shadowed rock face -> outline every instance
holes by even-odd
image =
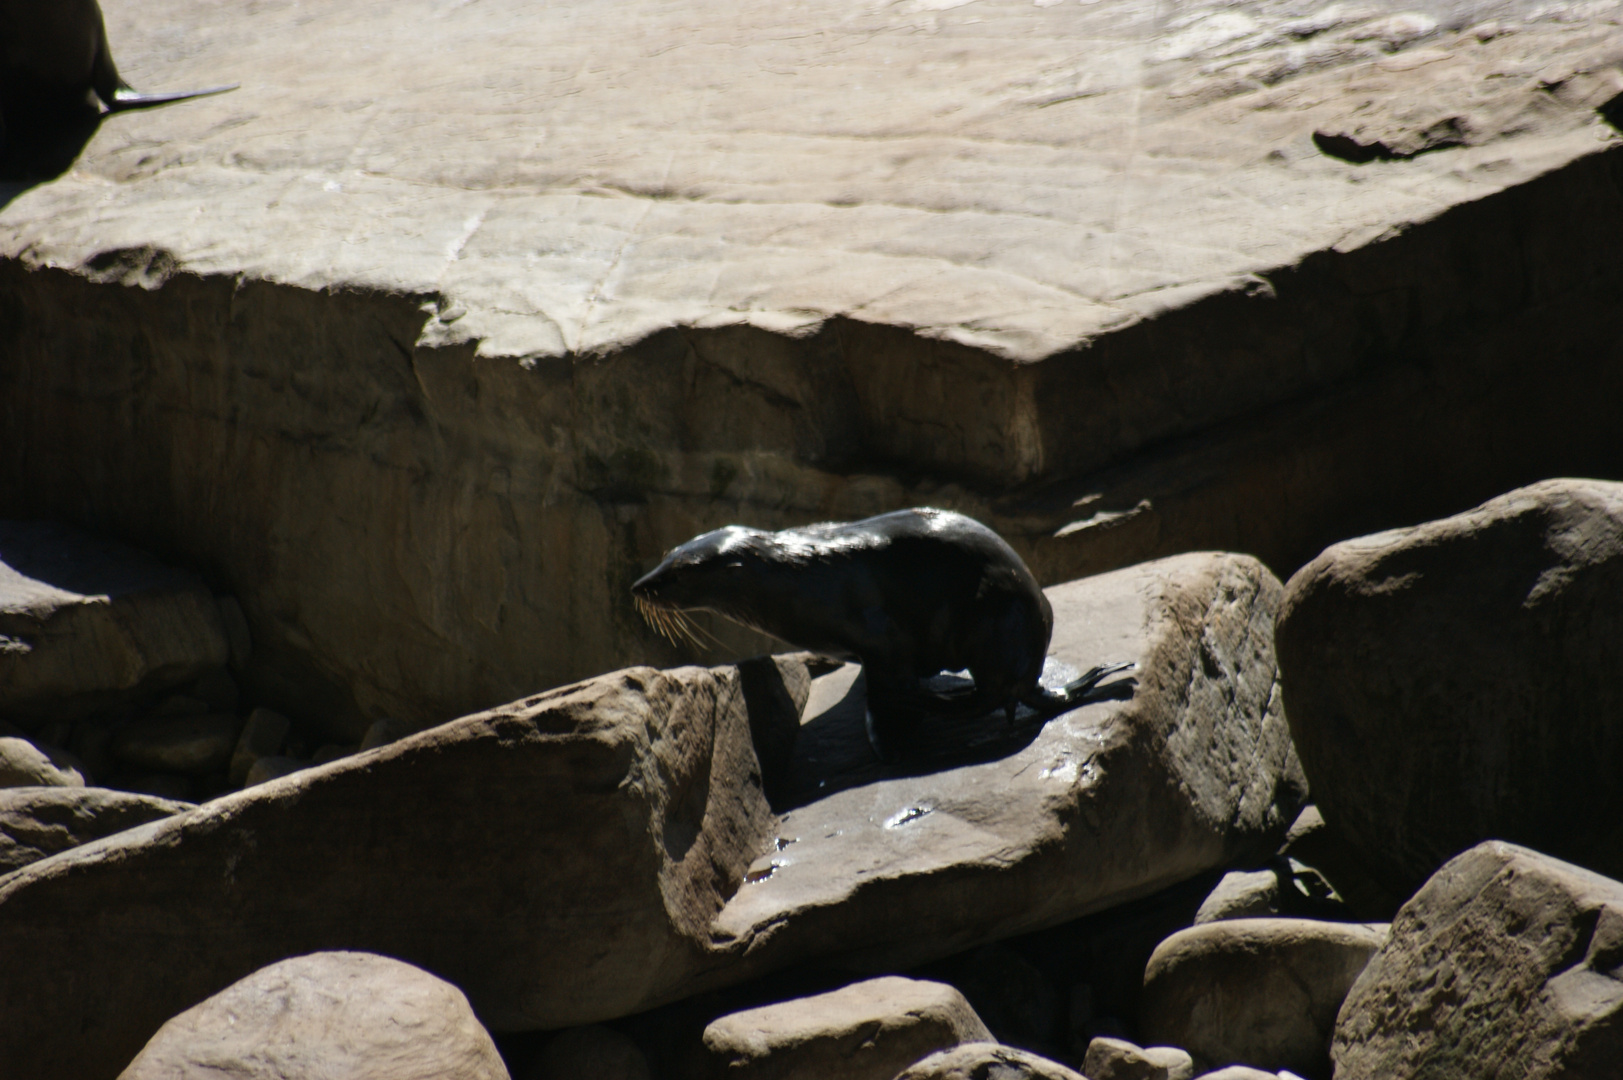
[[[1497,29],[1472,28],[1479,6],[1306,19],[1277,4],[878,4],[813,3],[767,16],[719,0],[685,7],[408,0],[381,22],[371,6],[262,4],[226,19],[187,0],[108,8],[124,71],[140,86],[244,81],[238,94],[107,121],[66,176],[0,199],[0,442],[0,507],[91,523],[198,566],[244,601],[257,647],[246,689],[292,715],[325,717],[333,741],[357,741],[367,716],[395,715],[420,726],[627,663],[685,661],[635,622],[624,589],[672,543],[732,520],[769,528],[929,503],[967,510],[999,527],[1048,582],[1196,547],[1255,551],[1285,572],[1336,537],[1436,515],[1545,474],[1608,471],[1604,404],[1621,393],[1616,336],[1599,317],[1621,286],[1617,168],[1595,106],[1606,98],[1613,24],[1579,12],[1494,6]],[[1359,166],[1319,151],[1315,131],[1391,155]],[[730,650],[763,644],[722,630]]]
[[[1324,818],[1391,890],[1406,896],[1452,855],[1486,839],[1509,838],[1613,876],[1623,875],[1623,794],[1615,780],[1623,770],[1623,680],[1616,661],[1623,616],[1623,483],[1556,479],[1507,493],[1463,515],[1335,544],[1290,579],[1277,636],[1290,726]]]

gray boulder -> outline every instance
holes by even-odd
[[[21,736],[0,733],[0,788],[47,786],[83,787],[86,781],[83,767],[71,756],[57,749]]]
[[[0,790],[0,876],[78,845],[195,808],[192,804],[131,793],[91,787],[18,787]]]
[[[0,520],[0,714],[27,729],[54,718],[83,716],[138,694],[184,684],[227,662],[230,653],[216,600],[200,579],[125,546],[55,523]]]
[[[1241,1064],[1274,1070],[1286,1068],[1309,1078],[1329,1077],[1330,1044],[1338,1010],[1350,987],[1387,934],[1385,927],[1295,919],[1266,918],[1218,921],[1180,931],[1158,946],[1146,969],[1140,1027],[1146,1040],[1183,1047],[1205,1067]]]
[[[166,1022],[120,1075],[120,1080],[277,1080],[328,1077],[350,1080],[510,1080],[494,1042],[457,988],[418,968],[387,957],[355,952],[321,952],[286,960],[257,971]]]
[[[1618,663],[1623,614],[1623,483],[1561,478],[1518,489],[1455,517],[1333,545],[1291,577],[1280,613],[1277,640],[1289,724],[1321,812],[1390,891],[1407,897],[1446,859],[1486,838],[1515,841],[1617,877],[1623,874],[1623,664]]]
[[[816,1077],[826,1080],[890,1080],[909,1065],[934,1052],[968,1042],[987,1042],[993,1037],[962,994],[946,984],[896,977],[886,977],[853,984],[831,992],[751,1009],[721,1017],[707,1027],[702,1038],[715,1075],[747,1080],[793,1080]]]
[[[1416,1076],[1452,1080],[1613,1080],[1623,1068],[1623,883],[1507,842],[1489,841],[1473,848],[1444,865],[1396,915],[1387,944],[1375,955],[1346,998],[1336,1024],[1333,1051],[1336,1080],[1372,1080]]]
[[[1163,1046],[1143,1048],[1123,1039],[1099,1036],[1090,1042],[1083,1061],[1083,1071],[1089,1080],[1193,1080],[1194,1066],[1191,1055],[1181,1048]]]

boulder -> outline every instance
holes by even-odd
[[[651,1080],[651,1073],[645,1056],[634,1040],[618,1031],[602,1025],[586,1025],[567,1029],[549,1040],[519,1080]]]
[[[718,1018],[704,1030],[703,1041],[715,1076],[752,1080],[794,1080],[816,1077],[832,1080],[888,1080],[928,1054],[964,1043],[990,1041],[992,1035],[960,992],[945,984],[898,977],[884,977],[854,984],[831,992],[746,1010]]]
[[[0,734],[0,788],[45,786],[82,787],[86,784],[83,768],[71,756],[51,747],[20,736]]]
[[[17,787],[0,790],[0,876],[73,847],[194,808],[192,804],[119,791],[78,786],[74,787]]]
[[[232,782],[241,785],[258,758],[279,754],[291,728],[291,720],[271,709],[260,707],[248,715],[229,760],[229,777]]]
[[[1243,1065],[1232,1065],[1212,1071],[1203,1073],[1196,1080],[1280,1080],[1286,1074],[1267,1071]]]
[[[1083,1071],[1089,1080],[1193,1080],[1194,1066],[1190,1053],[1178,1047],[1140,1047],[1124,1039],[1101,1037],[1091,1040],[1083,1061]]]
[[[458,988],[416,967],[390,958],[358,952],[319,952],[290,959],[262,968],[166,1022],[120,1075],[120,1080],[212,1080],[225,1075],[237,1080],[283,1080],[290,1077],[340,1077],[344,1080],[509,1080],[509,1074],[491,1038]]]
[[[1623,682],[1616,644],[1623,629],[1623,483],[1559,478],[1518,489],[1454,517],[1335,544],[1292,576],[1280,614],[1277,639],[1289,722],[1322,815],[1391,891],[1408,896],[1445,860],[1484,839],[1513,840],[1616,877],[1623,874]]]
[[[120,728],[112,738],[110,748],[115,758],[131,768],[170,771],[193,775],[203,775],[222,769],[230,763],[243,726],[242,719],[229,713],[179,714],[148,717]]]
[[[760,856],[712,928],[718,939],[736,942],[759,969],[833,955],[871,971],[903,969],[983,943],[1058,923],[1141,896],[1229,862],[1273,851],[1303,799],[1304,788],[1279,707],[1272,651],[1272,617],[1281,586],[1261,564],[1245,556],[1201,553],[1165,559],[1048,589],[1055,620],[1048,675],[1059,679],[1102,662],[1137,661],[1138,686],[1130,697],[1087,705],[1047,720],[1026,717],[1010,727],[1000,715],[960,727],[924,725],[915,752],[927,761],[890,769],[878,765],[865,737],[862,686],[849,669],[820,678],[800,731],[775,849]]]
[[[933,1054],[917,1062],[896,1076],[894,1080],[1029,1080],[1089,1080],[1080,1074],[1059,1063],[1029,1052],[991,1042],[969,1043]]]
[[[190,682],[228,660],[228,645],[215,599],[200,579],[119,543],[103,540],[64,525],[32,521],[0,521],[0,714],[29,730],[51,719],[86,715],[137,695]]]
[[[1623,884],[1526,848],[1490,840],[1448,861],[1398,913],[1385,946],[1375,955],[1346,998],[1336,1024],[1333,1051],[1336,1080],[1372,1080],[1421,1075],[1442,1080],[1607,1080],[1618,1076],[1623,1057]]]
[[[1284,914],[1287,900],[1278,869],[1271,868],[1257,871],[1232,871],[1226,874],[1198,909],[1194,921],[1196,925],[1237,918],[1260,918]]]
[[[1146,1040],[1180,1046],[1206,1067],[1244,1064],[1273,1070],[1288,1069],[1310,1078],[1328,1078],[1330,1042],[1338,1010],[1351,985],[1386,937],[1386,927],[1292,919],[1266,918],[1214,922],[1180,931],[1158,946],[1146,969],[1140,1028]]]
[[[486,1025],[499,1030],[563,1027],[630,1013],[684,995],[700,974],[725,965],[730,955],[713,941],[711,921],[773,835],[774,820],[760,787],[737,666],[713,668],[629,669],[451,722],[378,748],[221,797],[191,813],[141,826],[22,869],[0,881],[0,1012],[14,1019],[0,1030],[0,1075],[95,1080],[113,1077],[168,1017],[269,963],[313,951],[360,950],[398,957],[456,982]],[[776,669],[798,705],[809,682],[801,659],[782,657],[749,661]]]

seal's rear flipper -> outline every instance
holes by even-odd
[[[1114,674],[1138,668],[1136,662],[1117,662],[1119,663],[1097,665],[1079,678],[1065,685],[1059,692],[1071,706],[1117,697],[1120,687],[1113,684],[1107,687],[1100,686],[1103,680]],[[1123,680],[1136,685],[1136,679]]]
[[[200,90],[159,93],[145,93],[136,91],[126,86],[118,88],[114,93],[111,101],[107,103],[110,111],[126,111],[147,108],[195,98],[223,93],[239,88],[240,84],[230,84]]]

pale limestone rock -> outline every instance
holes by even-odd
[[[894,1080],[981,1080],[986,1077],[1001,1080],[1090,1080],[1066,1066],[1026,1051],[990,1042],[969,1043],[933,1054],[919,1061],[896,1076]]]
[[[1616,645],[1623,627],[1623,482],[1557,478],[1515,490],[1458,516],[1334,544],[1290,578],[1277,635],[1287,714],[1321,814],[1390,890],[1406,897],[1449,857],[1485,839],[1517,841],[1610,875],[1623,877],[1623,672]]]
[[[718,1018],[706,1028],[702,1039],[716,1074],[747,1080],[792,1080],[813,1076],[835,1080],[890,1080],[908,1066],[931,1053],[963,1043],[989,1041],[993,1037],[960,992],[946,984],[896,977],[886,977],[853,984],[832,992],[742,1011]]]
[[[1146,969],[1139,1027],[1149,1041],[1180,1046],[1206,1066],[1245,1064],[1273,1069],[1287,1068],[1314,1077],[1328,1075],[1330,1041],[1337,1012],[1350,987],[1386,937],[1387,927],[1297,919],[1257,918],[1214,922],[1177,932],[1157,948]]]
[[[1282,1074],[1263,1070],[1244,1065],[1231,1065],[1223,1068],[1201,1074],[1196,1080],[1281,1080]]]
[[[111,739],[111,750],[115,758],[133,768],[172,771],[195,775],[202,775],[225,767],[230,762],[243,725],[242,718],[226,713],[166,715],[143,719],[120,728]]]
[[[229,776],[233,783],[242,784],[257,759],[279,753],[291,728],[291,720],[269,708],[261,707],[250,713],[244,724],[229,762]]]
[[[0,875],[68,849],[132,827],[194,809],[190,803],[100,788],[76,787],[17,787],[0,790]]]
[[[461,990],[421,969],[387,957],[358,952],[319,952],[282,961],[257,971],[166,1022],[120,1075],[120,1080],[212,1080],[225,1074],[237,1080],[283,1080],[290,1077],[332,1077],[347,1080],[510,1080],[492,1038],[479,1023]]]
[[[86,781],[82,770],[69,755],[19,736],[0,735],[0,788],[43,786],[84,787]]]
[[[118,702],[132,694],[183,684],[226,662],[227,644],[213,597],[194,575],[169,567],[133,549],[52,522],[0,521],[0,715],[29,727],[53,718],[85,715]]]
[[[281,755],[265,755],[253,759],[244,774],[242,783],[244,787],[252,787],[299,771],[311,764],[300,759]]]
[[[1623,883],[1524,848],[1492,840],[1474,847],[1445,864],[1396,915],[1387,944],[1378,952],[1350,991],[1337,1019],[1333,1052],[1336,1080],[1377,1080],[1422,1074],[1442,1080],[1604,1080],[1616,1077],[1623,1058]]]
[[[1089,1043],[1083,1063],[1083,1073],[1091,1080],[1192,1080],[1194,1073],[1193,1060],[1187,1052],[1177,1047],[1140,1047],[1124,1039],[1099,1037]]]
[[[1204,553],[1171,558],[1047,589],[1055,618],[1049,673],[1077,672],[1105,661],[1137,661],[1138,688],[1130,700],[1105,701],[1009,730],[1001,716],[958,727],[925,724],[919,736],[932,767],[892,774],[876,766],[864,732],[861,687],[844,671],[821,679],[801,730],[789,790],[796,808],[781,816],[774,848],[760,857],[712,927],[717,939],[748,951],[746,964],[757,970],[839,953],[895,969],[951,954],[976,944],[1059,923],[1166,886],[1235,859],[1273,850],[1305,794],[1279,708],[1272,651],[1272,620],[1281,585],[1249,557]]]
[[[220,797],[188,814],[138,827],[21,869],[0,881],[0,956],[28,979],[0,979],[0,1012],[23,1019],[0,1027],[0,1059],[7,1073],[42,1080],[96,1080],[114,1075],[174,1012],[289,954],[352,945],[430,967],[466,992],[484,1022],[499,1030],[563,1027],[627,1014],[678,996],[730,960],[711,935],[711,921],[773,834],[774,818],[761,792],[738,669],[732,667],[621,671],[438,726],[386,746]],[[803,703],[806,674],[794,657],[756,662],[783,672]],[[95,1039],[78,1035],[93,1022]]]

